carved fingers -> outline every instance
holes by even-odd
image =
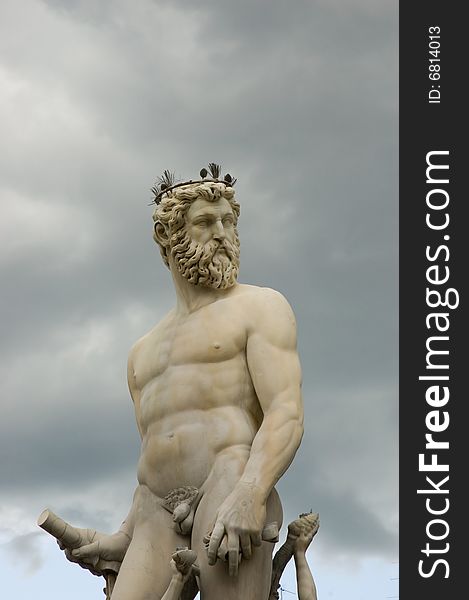
[[[238,572],[238,568],[240,560],[241,560],[239,542],[239,535],[232,532],[228,532],[228,558],[229,576],[236,576]]]
[[[244,558],[248,559],[251,557],[252,553],[252,549],[251,536],[244,532],[239,535],[240,547],[242,555]]]
[[[252,555],[252,551],[253,546],[260,546],[261,542],[261,538],[260,534],[250,534],[247,532],[236,532],[232,530],[226,532],[225,528],[221,523],[217,523],[211,534],[205,536],[204,540],[208,555],[208,561],[210,565],[214,565],[218,559],[228,563],[229,574],[233,576],[237,575],[239,565],[242,559],[250,559]]]
[[[117,532],[116,534],[110,535],[97,533],[94,540],[75,549],[63,548],[66,556],[70,561],[78,564],[83,568],[87,569],[95,575],[100,575],[107,571],[111,571],[118,573],[122,562],[130,542],[129,536],[122,532]]]
[[[62,551],[63,550],[66,557],[69,561],[79,565],[82,568],[88,570],[93,574],[98,576],[102,573],[97,569],[95,564],[93,564],[94,561],[87,560],[83,557],[77,555],[77,551],[64,547],[58,540],[57,542]]]
[[[228,563],[229,575],[236,576],[238,572],[238,567],[244,553],[245,558],[250,558],[251,554],[251,543],[249,535],[245,533],[240,535],[232,531],[226,532],[225,527],[221,522],[217,522],[211,534],[205,536],[204,540],[207,551],[209,564],[214,565],[218,559]],[[241,537],[243,541],[240,543]]]
[[[226,527],[218,520],[212,532],[204,536],[204,543],[207,551],[209,565],[215,564],[218,559],[228,563],[229,574],[233,576],[237,575],[242,558],[247,559],[251,558],[254,546],[260,546],[263,540],[274,544],[278,539],[278,524],[274,522],[268,524],[263,528],[262,533],[245,531],[236,529],[227,531]]]
[[[188,548],[182,548],[174,552],[172,556],[171,565],[178,572],[184,577],[185,581],[194,570],[198,574],[199,569],[195,562],[197,558],[196,553],[192,550]]]
[[[225,527],[221,521],[217,521],[211,533],[207,536],[208,540],[207,555],[208,553],[208,561],[210,565],[214,565],[216,562],[219,548],[222,542],[223,538],[225,534]]]
[[[319,528],[319,517],[318,513],[304,513],[297,519],[288,525],[288,534],[290,538],[294,540],[294,548],[296,551],[305,553],[312,540],[316,534]]]
[[[72,557],[76,559],[80,563],[84,563],[87,565],[97,566],[100,559],[101,550],[100,547],[100,541],[98,540],[91,543],[78,548],[71,551]]]
[[[311,543],[317,531],[313,531],[302,531],[299,536],[295,539],[294,544],[294,550],[296,551],[305,553],[307,549]]]
[[[213,566],[218,558],[228,562],[228,568],[230,576],[236,576],[241,559],[251,559],[254,546],[261,546],[262,530],[265,524],[266,512],[265,504],[260,500],[254,485],[239,484],[225,500],[219,508],[215,524],[212,531],[205,539],[209,564]]]
[[[257,547],[261,546],[262,540],[263,538],[260,532],[255,532],[251,534],[251,541],[253,546]],[[271,541],[268,539],[266,539],[266,541]]]

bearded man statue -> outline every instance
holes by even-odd
[[[130,511],[117,534],[107,535],[86,529],[60,543],[68,558],[95,573],[118,572],[107,594],[114,600],[155,600],[194,597],[199,589],[202,600],[268,600],[271,583],[273,545],[282,522],[282,506],[274,486],[293,460],[303,434],[303,412],[301,392],[301,371],[296,346],[296,328],[294,315],[286,299],[275,290],[237,283],[239,260],[238,218],[241,210],[234,197],[234,180],[211,167],[211,179],[204,168],[199,181],[174,182],[167,171],[155,189],[154,238],[171,273],[176,292],[176,304],[152,330],[135,343],[130,352],[128,364],[128,382],[142,444],[137,473],[138,484]]]

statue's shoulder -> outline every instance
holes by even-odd
[[[255,324],[259,325],[266,324],[269,326],[272,321],[287,321],[294,325],[295,321],[292,309],[289,303],[282,293],[271,288],[244,284],[239,284],[235,299],[249,315]]]
[[[283,294],[278,291],[268,287],[263,287],[247,284],[238,284],[237,289],[237,296],[247,303],[264,307],[269,303],[276,305],[281,305],[290,306]]]

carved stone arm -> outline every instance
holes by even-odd
[[[287,538],[285,542],[275,555],[273,562],[271,590],[268,600],[278,600],[279,596],[278,591],[280,584],[280,579],[287,564],[294,555],[297,569],[297,582],[298,586],[299,600],[316,600],[316,593],[313,581],[311,587],[312,576],[307,563],[305,554],[308,547],[319,528],[319,515],[316,513],[301,514],[299,518],[289,524]]]

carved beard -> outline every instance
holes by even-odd
[[[239,270],[239,261],[240,247],[239,238],[236,232],[234,243],[226,239],[221,242],[213,240],[205,244],[200,244],[192,240],[185,227],[171,238],[170,252],[181,275],[191,283],[219,289],[225,289],[233,286],[236,282]],[[222,247],[226,253],[222,252],[216,253]]]

